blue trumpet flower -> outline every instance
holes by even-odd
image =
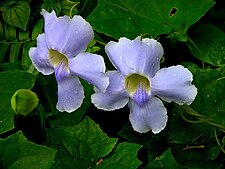
[[[52,74],[54,71],[58,86],[58,101],[56,106],[59,111],[71,112],[75,110],[80,107],[83,101],[84,97],[84,92],[78,76],[97,87],[100,91],[104,92],[109,84],[109,78],[105,74],[105,66],[104,61],[102,57],[98,55],[85,52],[89,42],[94,38],[94,33],[89,23],[84,20],[81,16],[74,16],[71,20],[71,18],[67,16],[57,17],[54,11],[50,13],[44,10],[40,13],[44,16],[45,25],[44,29],[45,32],[37,37],[37,47],[32,47],[29,52],[30,59],[37,70],[45,75]]]
[[[167,111],[160,98],[167,102],[173,101],[179,104],[191,104],[196,96],[197,94],[197,89],[192,83],[192,75],[189,70],[180,65],[160,69],[160,60],[163,54],[163,49],[160,43],[153,39],[151,39],[138,37],[132,41],[126,38],[120,38],[118,42],[109,42],[105,48],[107,55],[117,71],[111,71],[107,72],[110,82],[110,84],[105,92],[100,91],[99,89],[95,89],[96,93],[92,95],[92,102],[97,108],[109,111],[121,108],[128,104],[130,110],[129,119],[135,131],[142,133],[152,130],[153,133],[158,133],[165,128],[168,118]]]

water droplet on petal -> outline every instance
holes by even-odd
[[[75,33],[76,34],[80,33],[76,30]]]
[[[147,43],[148,46],[151,46],[151,43]]]
[[[179,75],[176,73],[173,75],[176,77]]]
[[[97,62],[99,61],[94,61],[95,64],[99,63]]]
[[[102,72],[103,72],[103,69],[101,67],[99,71]]]
[[[120,56],[120,60],[122,61],[123,60],[123,56],[121,54]]]
[[[76,91],[73,93],[77,94],[79,92]]]
[[[135,123],[135,120],[133,118],[132,122]]]

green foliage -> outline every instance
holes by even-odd
[[[93,0],[45,0],[41,1],[27,0],[2,0],[0,4],[0,151],[0,168],[20,169],[35,168],[71,169],[78,168],[130,169],[141,168],[147,169],[154,168],[196,168],[212,168],[219,169],[224,167],[225,161],[224,155],[225,151],[225,65],[225,30],[224,15],[225,7],[222,0],[197,0],[193,1],[183,0]],[[164,49],[164,59],[160,67],[182,64],[192,72],[195,85],[198,89],[198,94],[192,105],[180,105],[165,103],[168,114],[168,122],[166,128],[157,135],[150,132],[143,134],[134,131],[128,119],[128,111],[126,107],[122,111],[106,112],[97,110],[91,104],[91,96],[94,92],[93,86],[82,80],[80,81],[84,87],[85,97],[83,104],[79,109],[69,114],[60,112],[56,109],[57,97],[57,84],[54,74],[47,76],[38,73],[32,64],[28,53],[31,47],[36,46],[36,37],[44,32],[44,20],[40,13],[43,8],[50,12],[55,9],[57,16],[67,15],[72,18],[76,13],[82,16],[92,25],[95,32],[95,38],[89,45],[86,52],[96,53],[103,56],[107,69],[113,69],[112,65],[106,55],[104,47],[107,42],[123,37],[134,39],[137,36],[157,38],[162,44]],[[39,97],[39,103],[36,109],[27,102],[20,108],[24,111],[31,107],[33,112],[22,119],[14,115],[10,102],[11,98],[16,91],[21,89],[32,90]],[[40,139],[44,145],[38,145]],[[109,119],[109,125],[105,119]]]
[[[195,111],[204,116],[211,122],[215,122],[216,124],[223,125],[225,124],[225,118],[224,114],[225,110],[225,95],[223,94],[225,85],[224,80],[219,78],[224,76],[225,72],[225,68],[219,68],[217,69],[208,69],[202,70],[200,69],[192,70],[194,77],[194,82],[198,89],[198,94],[193,104],[193,107]]]
[[[52,12],[52,10],[54,10],[58,16],[58,14],[59,14],[61,10],[61,6],[59,2],[59,0],[45,0],[41,7],[43,9],[47,10],[48,12]]]
[[[2,15],[4,20],[9,24],[16,27],[20,28],[25,31],[26,29],[27,24],[30,16],[30,7],[28,3],[24,1],[8,1],[4,6]]]
[[[90,118],[85,118],[82,122],[74,126],[57,128],[48,130],[48,135],[47,144],[57,149],[58,151],[53,168],[82,168],[95,167],[100,158],[104,159],[104,167],[112,165],[112,167],[121,166],[125,167],[127,166],[131,166],[129,160],[132,159],[133,161],[132,165],[136,166],[140,163],[136,159],[136,154],[139,147],[141,146],[129,144],[118,144],[113,152],[115,152],[111,155],[107,156],[112,150],[115,146],[118,140],[114,138],[110,138],[100,130],[99,126],[94,123]],[[130,149],[133,152],[129,153]]]
[[[225,38],[225,33],[221,30],[215,26],[207,24],[202,24],[204,25],[199,25],[195,31],[194,38],[189,39],[188,47],[193,55],[194,56],[199,59],[205,62],[215,66],[224,66],[225,64]]]
[[[13,118],[14,114],[10,104],[11,98],[15,92],[19,89],[23,88],[26,89],[26,88],[29,89],[33,87],[35,81],[35,77],[31,74],[26,72],[16,70],[14,71],[10,71],[0,72],[0,98],[1,102],[0,107],[0,118],[1,122],[0,127],[0,133],[3,133],[13,128],[14,127],[14,123]]]
[[[151,162],[150,163],[145,169],[160,169],[164,168],[171,169],[183,169],[184,167],[178,164],[175,160],[172,154],[171,155],[171,151],[169,148],[168,150],[164,152],[161,156],[157,157],[156,159]]]
[[[88,20],[97,31],[113,37],[118,38],[124,36],[130,38],[134,38],[139,35],[146,35],[154,38],[162,34],[168,34],[170,38],[175,38],[182,41],[186,41],[186,32],[189,27],[194,23],[214,4],[214,0],[197,0],[192,2],[184,0],[166,0],[168,1],[160,0],[150,0],[152,1],[144,0],[141,1],[137,0],[122,0],[124,1],[116,0],[99,0],[99,3],[97,7],[88,18]]]
[[[100,164],[97,166],[101,166],[98,168],[105,169],[109,168],[112,169],[119,169],[117,168],[124,169],[135,169],[142,163],[136,158],[137,154],[137,153],[141,146],[137,144],[129,143],[120,143],[116,145],[115,148],[109,156],[105,158],[104,159],[101,165]]]
[[[52,165],[56,152],[56,150],[52,148],[45,146],[38,145],[31,142],[27,141],[22,132],[19,132],[6,139],[0,139],[0,150],[1,148],[0,155],[0,167],[3,169],[30,169],[28,168],[37,169],[50,169]]]

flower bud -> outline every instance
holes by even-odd
[[[27,115],[33,110],[35,109],[38,104],[39,100],[36,94],[30,90],[28,89],[18,89],[14,94],[11,99],[11,104],[13,111],[14,109],[15,114],[20,115],[26,116]]]

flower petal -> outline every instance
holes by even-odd
[[[54,10],[50,13],[47,11],[43,9],[42,8],[41,14],[43,15],[45,22],[44,29],[46,30],[50,29],[49,28],[52,24],[53,23],[57,20],[57,18],[56,14]]]
[[[74,111],[80,107],[83,101],[84,97],[84,93],[83,88],[78,78],[79,77],[69,75],[69,76],[62,78],[64,79],[57,80],[58,84],[58,96],[57,109],[62,112],[65,111],[70,113]]]
[[[37,45],[36,49],[35,47],[30,48],[29,53],[29,55],[33,65],[34,65],[37,70],[45,75],[48,75],[54,72],[54,68],[53,67],[49,61],[48,56],[48,50],[46,44],[45,38],[45,34],[40,34],[37,38]]]
[[[123,84],[124,80],[120,73],[116,71],[111,71],[107,72],[107,74],[109,76],[110,82],[110,83],[105,93],[100,92],[102,91],[96,90],[96,93],[91,96],[92,103],[98,108],[101,109],[108,111],[110,111],[124,107],[128,102],[129,101],[129,97],[126,92]]]
[[[141,37],[137,37],[136,39],[132,40],[130,40],[126,38],[121,38],[120,37],[119,42],[110,42],[106,45],[105,49],[107,54],[109,58],[113,64],[122,74],[126,75],[134,73],[137,73],[146,75],[150,77],[153,77],[155,73],[159,70],[160,63],[160,59],[163,54],[163,50],[161,44],[155,40],[153,39],[143,39],[143,41],[141,41]]]
[[[76,75],[84,79],[95,86],[103,92],[105,92],[109,84],[109,78],[105,73],[105,64],[103,59],[102,56],[94,54],[84,52],[79,54],[74,58],[69,60],[69,67],[71,71],[71,73]]]
[[[45,19],[45,25],[49,25],[45,27],[45,29],[46,39],[49,50],[50,49],[56,50],[70,58],[73,57],[79,53],[85,51],[87,47],[89,42],[94,38],[94,33],[89,23],[84,20],[81,16],[76,15],[71,19],[67,16],[65,16],[59,17],[55,19],[55,13],[42,12],[43,15]]]
[[[158,96],[164,100],[168,102],[174,101],[175,102],[179,104],[191,104],[195,98],[197,94],[197,88],[193,85],[191,83],[193,78],[191,72],[186,68],[180,65],[176,66],[172,66],[168,68],[164,68],[160,70],[156,73],[155,77],[151,79],[151,82],[152,94]]]
[[[145,133],[151,130],[154,134],[158,133],[165,128],[167,121],[168,117],[167,115],[167,111],[163,104],[161,100],[155,97],[152,97],[145,105],[141,107],[137,105],[134,101],[130,100],[129,104],[128,105],[130,109],[130,113],[129,118],[133,128],[134,128],[134,130],[140,133]]]

